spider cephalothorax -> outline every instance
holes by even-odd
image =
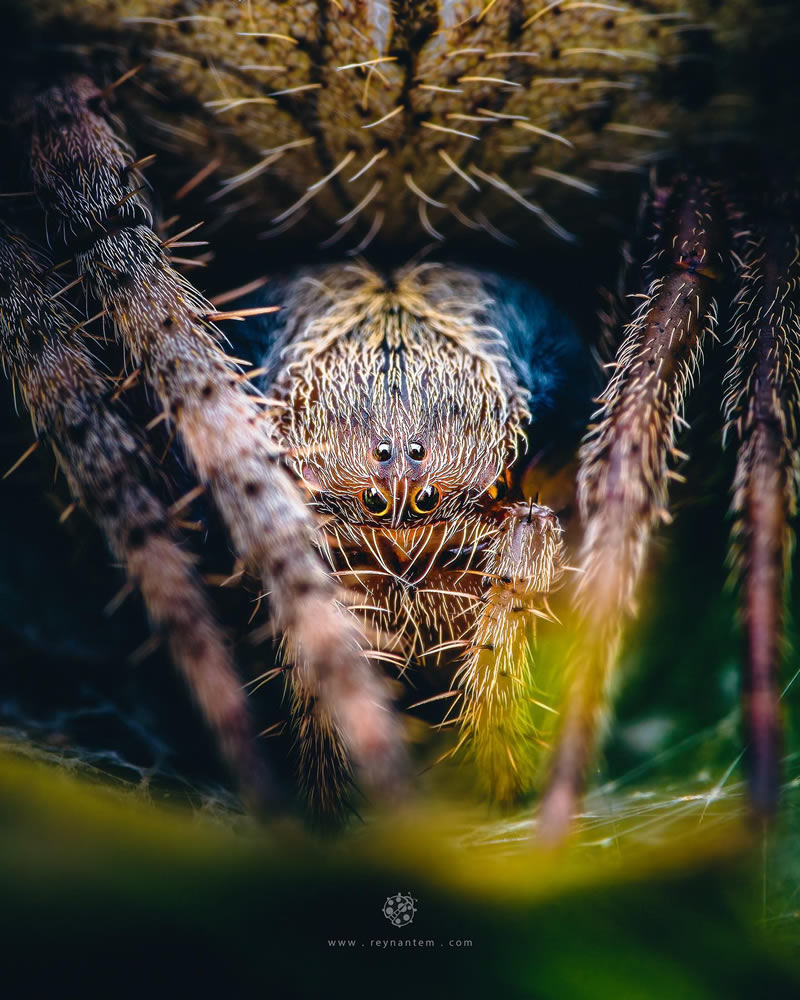
[[[353,524],[395,529],[467,517],[513,460],[520,441],[522,422],[528,418],[527,395],[507,356],[501,332],[490,325],[492,302],[476,274],[425,264],[386,281],[366,267],[332,268],[307,276],[292,299],[279,362],[286,367],[272,388],[287,405],[277,416],[288,447],[298,455],[297,470],[314,495],[316,508]]]

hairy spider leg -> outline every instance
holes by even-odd
[[[581,797],[585,774],[591,762],[600,726],[607,716],[624,622],[635,613],[637,587],[654,528],[671,519],[667,507],[669,478],[677,476],[669,467],[686,397],[698,374],[704,337],[715,326],[716,314],[715,291],[724,268],[724,208],[715,189],[699,180],[681,178],[669,196],[657,191],[652,204],[656,249],[644,266],[645,296],[625,330],[613,373],[581,450],[578,495],[585,528],[579,562],[580,575],[576,591],[577,635],[565,690],[564,705],[547,784],[539,810],[538,837],[545,842],[558,842],[567,834]]]
[[[274,793],[257,751],[245,698],[227,646],[212,615],[191,558],[179,545],[179,533],[173,517],[148,483],[153,474],[141,434],[112,396],[115,386],[98,369],[78,331],[80,326],[63,293],[68,286],[44,251],[32,245],[22,234],[0,224],[0,347],[4,368],[20,389],[38,437],[49,441],[74,495],[99,524],[114,555],[124,564],[129,579],[140,589],[152,626],[165,636],[175,665],[184,677],[238,782],[246,800],[254,807],[263,807]]]
[[[738,443],[732,503],[731,563],[740,587],[745,666],[742,688],[744,716],[747,724],[750,800],[756,817],[769,820],[777,810],[780,782],[781,726],[777,677],[782,655],[786,591],[793,540],[792,519],[796,513],[800,455],[798,451],[798,418],[800,414],[800,250],[795,197],[776,198],[769,184],[764,203],[750,208],[743,217],[756,220],[754,226],[739,226],[733,242],[739,287],[731,323],[732,354],[729,362],[723,411],[726,421],[726,438]]]

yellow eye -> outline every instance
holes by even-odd
[[[369,487],[361,493],[361,500],[364,507],[369,513],[378,516],[383,516],[389,511],[389,501],[381,491],[373,487]]]
[[[432,512],[438,507],[441,498],[440,493],[437,487],[431,484],[418,490],[411,500],[411,507],[414,512],[420,514],[427,514]]]

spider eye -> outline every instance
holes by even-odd
[[[377,516],[382,516],[386,514],[389,509],[389,502],[382,492],[373,487],[368,487],[362,492],[361,497],[362,503],[365,509],[370,513]]]
[[[420,442],[409,442],[407,449],[408,457],[415,461],[420,461],[426,456],[426,448]]]
[[[373,457],[379,462],[387,462],[392,456],[392,446],[390,441],[380,441],[373,450]]]
[[[411,501],[412,510],[417,513],[424,514],[430,513],[438,507],[441,498],[439,490],[433,484],[419,489]]]

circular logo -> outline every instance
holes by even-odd
[[[387,898],[382,911],[384,915],[394,927],[403,927],[411,924],[416,913],[415,899],[411,895],[398,892],[394,895]]]

